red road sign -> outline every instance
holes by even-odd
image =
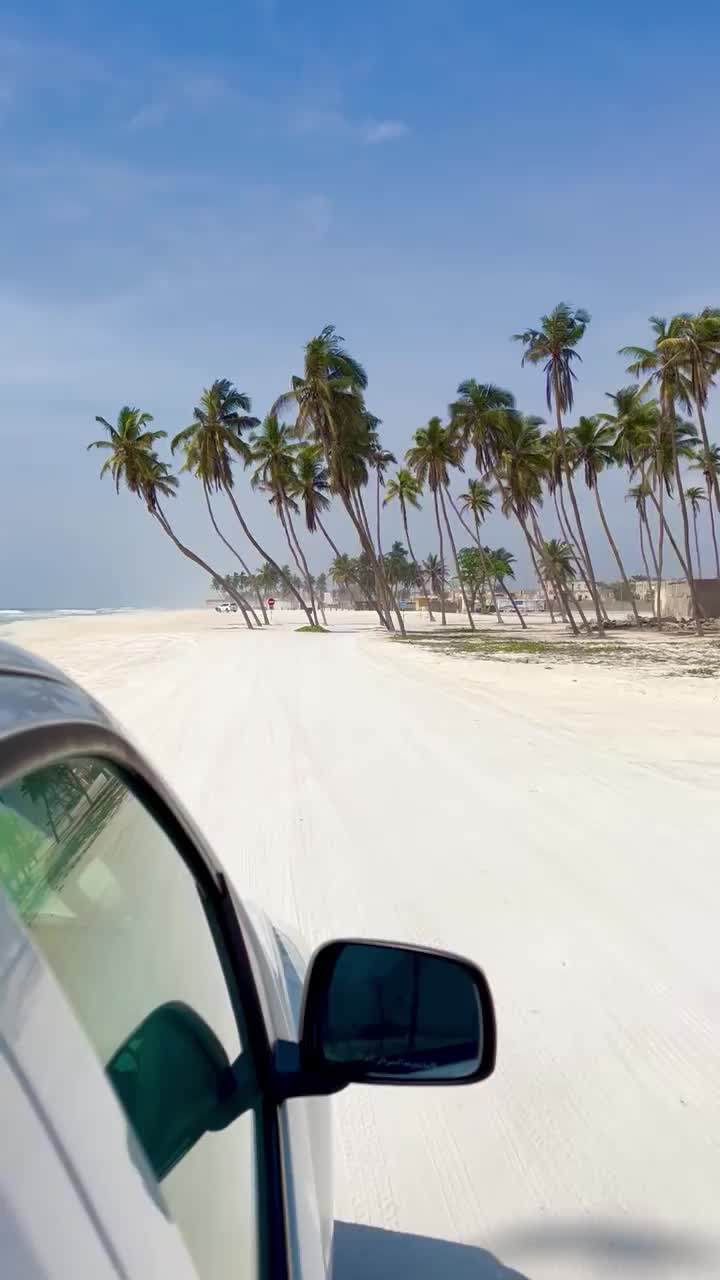
[[[275,599],[271,597],[269,597],[267,602],[268,606],[272,611],[273,607],[274,609]]]

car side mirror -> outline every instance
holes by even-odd
[[[332,1092],[352,1082],[393,1084],[442,1085],[469,1083],[487,1078],[495,1068],[496,1028],[491,992],[483,973],[471,962],[443,952],[399,944],[348,940],[331,942],[320,948],[311,962],[305,989],[300,1042],[300,1070],[307,1092]]]
[[[244,1079],[245,1064],[242,1057],[232,1066],[222,1045],[211,1029],[195,1011],[181,1002],[169,1002],[153,1010],[118,1049],[106,1066],[106,1072],[157,1180],[162,1180],[206,1132],[223,1129],[251,1104],[254,1088],[253,1081]]]

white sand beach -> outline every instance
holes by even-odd
[[[57,662],[103,701],[170,781],[219,852],[240,891],[301,930],[312,945],[332,935],[360,934],[420,941],[466,952],[485,968],[496,995],[499,1026],[498,1068],[493,1080],[476,1088],[439,1090],[351,1089],[337,1100],[338,1219],[465,1246],[407,1270],[414,1278],[576,1280],[580,1277],[717,1277],[720,1273],[720,863],[716,830],[720,798],[720,679],[672,678],[648,668],[471,660],[396,644],[374,630],[371,615],[331,614],[329,635],[297,634],[301,616],[279,612],[270,629],[249,633],[234,616],[188,611],[37,621],[4,628],[1,634]],[[369,1229],[362,1258],[339,1229],[338,1280],[396,1276],[399,1268]]]

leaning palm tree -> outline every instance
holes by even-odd
[[[685,375],[680,385],[680,400],[689,412],[693,404],[697,413],[704,450],[710,450],[710,445],[705,418],[705,413],[710,389],[714,383],[714,378],[720,367],[720,307],[707,307],[695,315],[683,313],[675,317],[667,334],[661,341],[663,353]],[[720,485],[715,475],[713,489],[717,508],[720,512]]]
[[[655,592],[645,549],[645,533],[647,537],[655,569],[656,582],[658,577],[658,564],[647,518],[647,502],[650,492],[650,486],[648,480],[644,480],[630,488],[626,495],[626,500],[634,503],[638,516],[640,549],[646,577],[653,615],[657,617]]]
[[[690,592],[693,617],[699,635],[701,631],[700,611],[695,588],[691,561],[689,520],[679,463],[680,454],[677,445],[677,403],[688,404],[692,398],[692,386],[678,358],[674,341],[683,335],[683,318],[677,315],[669,322],[655,315],[649,319],[654,338],[654,347],[628,346],[621,348],[620,354],[632,357],[627,371],[639,378],[645,377],[644,388],[654,385],[658,388],[661,411],[671,443],[673,469],[682,518],[685,555],[681,562]]]
[[[201,480],[205,500],[210,520],[217,535],[223,543],[239,562],[247,579],[251,579],[249,568],[245,560],[239,551],[228,539],[219,526],[211,499],[210,489],[206,479],[204,470],[205,460],[196,440],[188,439],[184,446],[185,461],[179,471],[191,473]],[[269,621],[267,610],[259,591],[256,586],[256,596],[263,618],[264,625],[268,625]],[[252,615],[255,622],[259,627],[260,621],[255,611],[251,609]]]
[[[720,559],[716,534],[712,497],[720,476],[720,445],[711,445],[698,450],[690,464],[691,469],[702,471],[705,480],[707,492],[709,513],[716,566],[716,574],[720,579]]]
[[[586,572],[596,614],[599,635],[604,635],[603,611],[588,545],[572,480],[571,470],[565,449],[566,443],[562,416],[572,410],[574,399],[574,382],[576,378],[572,362],[582,359],[576,349],[586,330],[591,317],[584,309],[572,309],[567,303],[559,303],[550,314],[541,317],[541,329],[530,329],[514,335],[514,339],[521,342],[524,348],[522,363],[542,364],[546,377],[546,400],[549,411],[554,408],[556,425],[563,453],[563,467]]]
[[[547,606],[552,615],[552,606],[539,556],[539,549],[543,539],[538,522],[537,510],[542,504],[542,486],[546,473],[547,458],[537,419],[516,414],[507,418],[500,440],[496,473],[501,500],[501,510],[506,517],[513,515],[518,522],[525,538],[535,572],[545,596]],[[527,625],[521,615],[523,626]]]
[[[171,449],[192,447],[197,474],[210,493],[222,490],[228,498],[244,533],[258,554],[274,568],[307,616],[309,624],[313,625],[313,618],[309,608],[297,588],[284,576],[280,567],[270,554],[263,548],[250,529],[238,504],[234,490],[233,462],[239,459],[247,466],[251,460],[251,453],[243,433],[258,425],[258,419],[250,416],[250,398],[226,379],[216,381],[202,393],[200,405],[195,407],[192,423],[176,434],[171,443]]]
[[[612,427],[606,422],[601,422],[598,418],[581,416],[577,425],[569,432],[579,465],[583,468],[586,485],[594,495],[598,513],[632,607],[636,622],[640,624],[638,609],[617,545],[610,529],[600,495],[598,479],[601,472],[612,467],[616,463],[615,435]]]
[[[315,443],[305,443],[298,448],[295,458],[293,496],[301,502],[305,517],[306,527],[310,533],[321,532],[336,557],[341,554],[334,541],[322,521],[322,514],[330,508],[330,487],[328,471],[324,464],[322,446]]]
[[[106,429],[109,438],[92,441],[87,447],[110,451],[99,475],[111,474],[118,494],[122,483],[134,496],[144,502],[149,512],[183,556],[202,568],[210,578],[226,581],[227,592],[241,610],[250,630],[252,626],[245,599],[228,583],[224,575],[181,541],[172,528],[161,501],[175,497],[178,486],[177,478],[171,473],[167,464],[159,459],[154,447],[156,441],[166,437],[166,432],[148,430],[153,419],[150,414],[125,405],[120,411],[115,427],[104,417],[97,416],[96,420]]]
[[[293,524],[292,513],[299,511],[293,495],[297,487],[295,463],[299,446],[290,427],[282,423],[271,412],[264,420],[260,429],[252,434],[250,444],[250,459],[254,469],[251,478],[252,487],[261,489],[269,495],[269,501],[281,523],[291,555],[294,560],[300,576],[307,588],[316,625],[318,618],[312,579],[307,561]]]
[[[296,424],[299,437],[311,439],[322,446],[332,489],[340,498],[355,528],[362,548],[375,574],[378,598],[382,604],[385,625],[393,631],[393,610],[402,635],[405,631],[402,615],[391,595],[381,560],[374,546],[362,500],[361,489],[367,484],[369,460],[372,446],[370,431],[374,421],[365,408],[363,397],[367,384],[367,376],[361,364],[348,352],[334,326],[328,325],[306,344],[303,376],[292,376],[290,390],[277,398],[272,412],[281,413],[291,408],[296,414]]]
[[[435,621],[431,605],[431,594],[412,546],[409,532],[407,507],[411,506],[416,509],[420,509],[420,496],[422,492],[422,487],[411,471],[402,467],[386,486],[384,506],[397,499],[399,503],[407,545],[416,573],[417,578],[427,598],[429,617],[430,621]]]
[[[539,558],[544,572],[554,585],[574,634],[579,634],[570,605],[570,599],[575,572],[573,551],[566,541],[551,539],[542,543],[540,547]]]
[[[698,578],[702,578],[702,570],[701,559],[698,536],[697,519],[701,509],[701,503],[706,500],[706,495],[702,488],[698,486],[690,486],[685,491],[685,496],[690,505],[692,514],[697,563]]]
[[[444,427],[438,417],[432,417],[425,427],[420,428],[415,432],[413,446],[407,451],[406,459],[419,484],[427,482],[433,495],[436,520],[439,538],[441,563],[444,563],[441,512],[450,543],[463,600],[471,629],[475,631],[475,624],[458,561],[457,549],[447,513],[445,494],[449,488],[449,468],[462,468],[462,443],[458,433],[451,428]],[[447,623],[444,591],[441,596],[441,618],[443,626]]]

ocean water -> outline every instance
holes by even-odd
[[[94,616],[131,613],[140,611],[134,607],[122,607],[118,608],[80,609],[0,609],[0,627],[20,622],[74,616]]]

